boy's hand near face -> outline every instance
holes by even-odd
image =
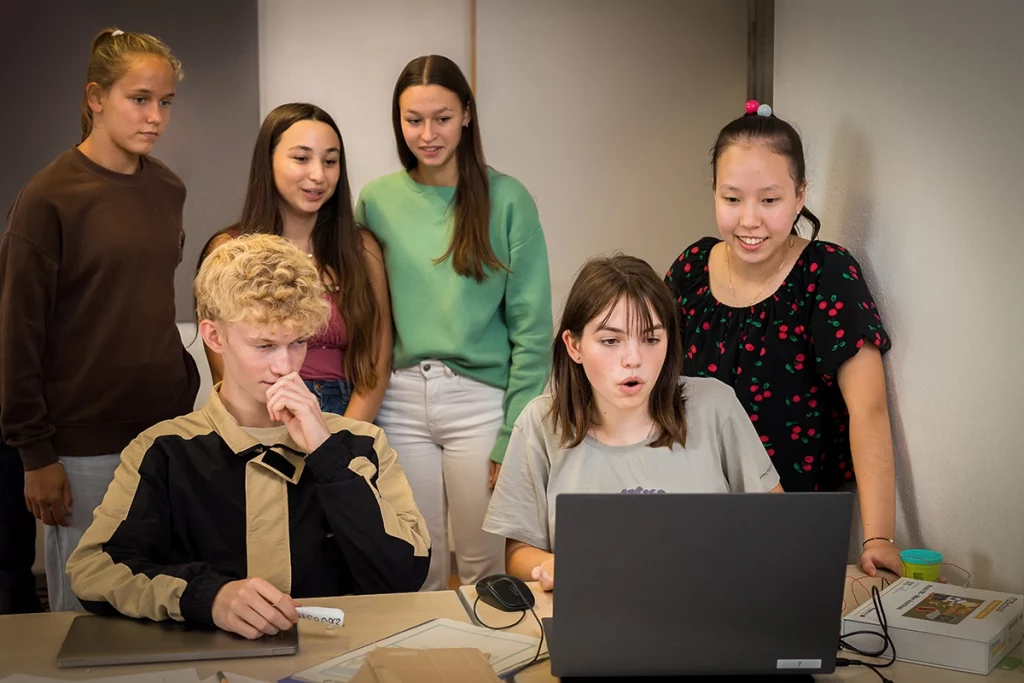
[[[267,390],[267,407],[270,418],[285,424],[293,440],[307,453],[311,453],[326,441],[330,434],[325,422],[317,399],[308,389],[297,373],[291,373],[282,377]]]

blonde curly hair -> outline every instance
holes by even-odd
[[[330,305],[322,296],[324,288],[316,268],[306,255],[285,238],[267,234],[252,234],[230,240],[215,249],[204,261],[194,281],[194,289],[198,320],[282,327],[305,336],[313,335],[326,327],[330,314]]]

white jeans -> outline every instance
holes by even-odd
[[[72,591],[66,568],[67,561],[93,520],[93,513],[102,501],[120,460],[120,454],[83,457],[62,457],[58,460],[63,466],[70,485],[72,501],[72,513],[69,517],[69,526],[45,526],[44,534],[45,550],[45,566],[49,606],[51,611],[82,611],[83,607],[77,597]]]
[[[394,371],[377,420],[395,451],[411,487],[417,504],[426,521],[432,545],[430,569],[422,590],[445,590],[447,586],[451,563],[447,519],[450,510],[460,582],[464,585],[475,584],[480,578],[504,571],[504,539],[481,530],[491,493],[487,486],[490,456],[503,420],[504,390],[489,386],[456,373],[441,362],[430,359],[415,366]]]

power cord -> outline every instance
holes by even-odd
[[[528,608],[530,613],[535,617],[540,633],[540,639],[536,653],[532,660],[525,664],[514,672],[509,672],[510,675],[518,672],[531,666],[539,660],[544,641],[545,633],[542,623],[532,606]],[[478,613],[477,608],[480,598],[479,593],[473,603],[473,614],[476,620],[482,625],[492,630],[503,630],[511,628],[522,622],[526,615],[526,610],[522,610],[519,620],[504,626],[493,626],[484,622]],[[519,591],[518,587],[513,584],[509,587],[520,597],[524,604],[528,604],[527,598]]]
[[[881,599],[880,593],[877,586],[872,586],[871,593],[872,603],[877,614],[882,631],[881,635],[875,631],[862,630],[849,633],[839,638],[840,650],[847,650],[866,657],[881,658],[887,650],[891,648],[891,658],[888,662],[881,664],[873,664],[858,659],[844,658],[836,658],[836,667],[853,666],[862,666],[871,670],[881,679],[882,683],[894,683],[879,670],[892,666],[896,659],[896,650],[888,630],[888,625]],[[859,635],[873,635],[882,638],[882,647],[877,651],[863,651],[845,640],[850,637]]]

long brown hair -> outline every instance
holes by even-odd
[[[274,179],[273,154],[282,134],[297,122],[307,120],[322,122],[330,126],[339,139],[339,178],[334,195],[320,208],[311,238],[314,257],[340,288],[333,296],[346,324],[349,345],[344,360],[345,375],[356,391],[373,390],[378,380],[376,363],[378,346],[377,333],[380,313],[371,283],[359,225],[355,224],[343,139],[336,123],[328,113],[315,105],[304,103],[290,103],[279,106],[269,113],[259,131],[254,148],[246,197],[238,229],[242,233],[267,233],[281,235],[283,231],[279,197]]]
[[[486,266],[494,270],[508,269],[497,257],[490,240],[490,201],[488,177],[479,128],[479,113],[472,90],[459,67],[447,57],[436,55],[420,56],[408,63],[399,76],[394,91],[392,112],[394,130],[399,158],[407,171],[413,170],[418,164],[418,159],[406,143],[402,128],[399,99],[407,88],[419,85],[438,85],[451,91],[457,96],[464,110],[470,111],[470,120],[464,128],[456,153],[457,157],[458,177],[454,199],[454,229],[448,250],[436,262],[441,263],[450,256],[454,270],[462,276],[473,277],[478,283],[487,277]]]
[[[591,385],[582,366],[570,357],[561,335],[567,330],[577,339],[582,339],[585,326],[603,314],[603,321],[610,317],[615,306],[624,300],[630,321],[629,330],[641,334],[653,329],[655,316],[664,327],[667,343],[666,359],[649,398],[649,413],[660,431],[651,447],[665,447],[677,443],[685,447],[686,437],[685,405],[678,382],[682,369],[682,344],[675,303],[669,289],[648,263],[636,257],[618,254],[589,260],[578,273],[568,296],[554,343],[551,381],[553,400],[549,416],[564,448],[573,448],[581,443],[593,425],[598,424]]]
[[[101,30],[93,39],[90,48],[90,55],[86,75],[86,83],[81,112],[81,129],[83,142],[87,139],[93,128],[93,114],[88,101],[88,84],[95,83],[106,91],[130,69],[129,56],[152,54],[166,59],[171,67],[177,80],[181,80],[183,76],[180,61],[175,58],[168,47],[160,39],[145,33],[124,32],[112,27]]]

